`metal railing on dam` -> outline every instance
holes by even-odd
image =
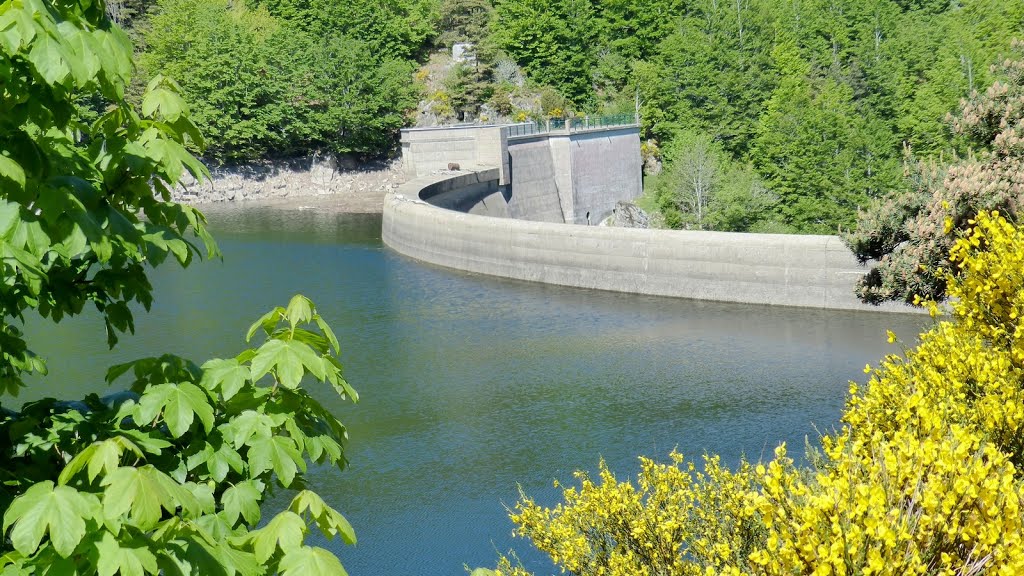
[[[561,118],[550,118],[538,121],[530,121],[506,126],[508,138],[522,137],[561,131],[577,132],[607,128],[631,126],[638,125],[637,117],[633,114],[622,114],[591,117],[587,116],[567,119]]]
[[[837,236],[734,233],[615,228],[530,221],[486,215],[501,213],[495,209],[498,169],[465,174],[424,176],[408,182],[386,197],[383,211],[382,240],[388,247],[406,256],[445,267],[495,276],[569,286],[631,293],[719,301],[834,309],[897,312],[920,312],[919,308],[896,304],[878,307],[861,303],[854,294],[854,283],[867,271]],[[433,205],[441,199],[459,211]]]

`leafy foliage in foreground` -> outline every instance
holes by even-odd
[[[117,334],[134,327],[129,304],[134,302],[148,307],[152,299],[143,264],[159,264],[170,256],[185,266],[202,251],[184,236],[190,230],[199,237],[208,256],[216,255],[216,246],[206,231],[203,216],[192,208],[168,202],[170,190],[185,169],[200,178],[206,169],[187,152],[184,145],[200,138],[173,83],[158,76],[149,84],[140,114],[123,100],[132,67],[130,44],[119,28],[102,25],[102,6],[95,4],[80,12],[77,4],[49,4],[39,0],[8,0],[0,4],[0,229],[0,392],[17,393],[24,372],[45,371],[45,363],[31,352],[13,322],[30,309],[54,321],[79,312],[91,301],[105,318],[109,342],[116,342]],[[84,121],[76,100],[92,97],[105,103],[105,112],[89,125]]]
[[[979,147],[977,153],[955,163],[944,172],[924,162],[915,171],[915,191],[891,195],[877,202],[860,214],[857,229],[844,238],[860,259],[879,259],[879,264],[858,284],[858,294],[867,301],[902,300],[912,302],[917,297],[933,299],[941,298],[945,288],[945,277],[940,270],[957,265],[946,258],[956,238],[972,227],[971,220],[979,211],[1000,210],[1008,219],[1017,220],[1024,201],[1024,132],[1024,42],[1014,42],[1014,58],[1003,61],[996,72],[1001,78],[983,93],[963,102],[961,112],[952,122],[956,132]]]
[[[298,384],[306,376],[332,386],[341,397],[357,398],[341,374],[337,339],[307,299],[296,295],[287,308],[276,308],[251,326],[249,337],[262,332],[266,341],[230,359],[213,359],[200,367],[173,355],[144,359],[112,367],[106,379],[111,382],[130,373],[128,391],[102,399],[93,394],[82,402],[64,403],[50,399],[32,403],[0,420],[0,458],[7,463],[1,473],[0,507],[10,546],[0,560],[14,574],[47,573],[59,566],[59,574],[198,574],[337,574],[342,568],[336,557],[326,551],[301,544],[312,523],[327,536],[353,544],[356,536],[346,519],[304,486],[307,462],[343,466],[344,426]],[[275,487],[299,490],[288,507],[259,529],[262,503]],[[314,323],[320,331],[303,328]]]
[[[566,488],[563,503],[548,509],[523,496],[512,516],[518,534],[528,538],[568,573],[583,575],[822,574],[1020,574],[1024,569],[1024,361],[1024,228],[1016,228],[996,212],[982,212],[949,255],[964,275],[947,277],[953,315],[922,334],[920,344],[904,354],[885,357],[864,388],[852,385],[841,431],[824,437],[822,453],[812,458],[813,468],[798,468],[780,445],[772,461],[754,466],[744,462],[736,472],[723,469],[715,457],[706,458],[703,473],[674,453],[672,464],[662,465],[643,459],[637,482],[619,481],[602,464],[598,481],[582,476],[580,488]],[[527,571],[502,558],[498,573],[525,576]]]
[[[344,427],[299,385],[304,378],[331,385],[341,397],[356,397],[341,375],[337,339],[306,297],[295,296],[286,308],[275,308],[253,325],[247,339],[261,332],[264,341],[231,359],[211,360],[201,367],[173,355],[149,358],[110,368],[108,381],[131,374],[128,390],[103,398],[93,395],[80,402],[39,401],[14,412],[0,408],[0,573],[7,575],[339,574],[345,571],[328,551],[303,544],[310,527],[350,543],[356,540],[348,521],[303,485],[309,462],[344,466]],[[111,347],[120,332],[133,330],[132,305],[149,306],[153,296],[146,269],[172,259],[187,267],[196,256],[218,254],[200,212],[169,201],[170,189],[186,170],[200,179],[207,171],[185,148],[201,142],[176,84],[158,76],[149,84],[138,111],[124,99],[133,64],[128,37],[105,19],[102,3],[35,0],[5,0],[0,3],[0,394],[17,394],[27,373],[45,373],[46,365],[23,338],[21,325],[31,313],[57,322],[93,304],[104,319]],[[261,504],[276,486],[297,491],[289,507],[260,528]]]

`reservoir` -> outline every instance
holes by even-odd
[[[185,271],[169,263],[150,275],[156,290],[152,313],[137,313],[135,336],[125,336],[115,351],[107,351],[101,323],[88,315],[59,324],[33,322],[27,329],[30,344],[49,360],[50,376],[33,382],[18,401],[50,396],[75,399],[91,391],[103,392],[105,367],[118,362],[168,352],[196,360],[233,356],[243,348],[245,330],[260,315],[299,292],[311,298],[339,336],[347,380],[361,393],[359,405],[339,401],[328,389],[311,391],[349,427],[348,469],[310,469],[310,485],[352,522],[360,541],[356,547],[310,539],[336,552],[352,576],[465,574],[463,566],[493,566],[497,553],[514,547],[528,568],[550,574],[551,566],[523,540],[514,539],[504,506],[516,503],[517,484],[543,504],[556,503],[555,479],[571,485],[574,469],[595,470],[602,456],[620,478],[636,473],[638,454],[664,460],[674,448],[695,459],[711,451],[733,466],[744,453],[750,459],[769,458],[778,442],[787,442],[794,457],[803,453],[804,442],[837,425],[850,380],[864,381],[863,367],[901,349],[885,342],[888,328],[909,344],[930,320],[927,316],[804,309],[690,301],[563,288],[473,275],[424,265],[391,252],[380,243],[380,217],[305,210],[212,207],[207,212],[225,260],[195,263]],[[263,512],[268,516],[281,509],[288,495],[277,493]]]

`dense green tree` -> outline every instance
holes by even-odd
[[[492,23],[492,32],[496,45],[512,56],[536,82],[557,88],[576,105],[585,107],[593,101],[592,75],[596,57],[593,48],[597,35],[595,10],[589,0],[502,0],[495,3],[495,17]]]
[[[489,0],[444,0],[441,5],[439,18],[441,31],[437,39],[437,44],[448,47],[457,42],[468,42],[478,45],[487,40],[488,36],[490,23],[494,10],[493,6]]]
[[[643,101],[642,114],[645,127],[660,139],[670,139],[676,130],[695,129],[709,133],[736,157],[744,157],[756,130],[757,119],[765,99],[776,84],[776,75],[768,58],[770,37],[766,28],[771,26],[761,1],[733,3],[724,2],[694,2],[679,20],[674,32],[661,41],[651,59],[636,65],[635,81]]]
[[[145,37],[149,46],[143,60],[144,68],[179,79],[200,130],[209,142],[208,157],[225,162],[324,151],[370,155],[384,154],[394,148],[396,131],[404,124],[404,112],[415,103],[415,91],[409,80],[411,66],[403,60],[379,58],[372,44],[344,36],[314,36],[285,19],[275,17],[262,7],[253,9],[224,0],[162,0]]]
[[[767,104],[752,151],[755,164],[771,190],[780,196],[779,216],[799,231],[833,233],[839,228],[852,226],[857,208],[897,185],[900,178],[899,164],[895,156],[893,138],[884,125],[856,107],[849,87],[826,78],[812,85],[806,80],[810,65],[802,59],[792,45],[780,45],[774,53],[783,79]]]
[[[344,427],[299,385],[304,378],[330,386],[342,397],[355,397],[341,374],[336,338],[308,300],[298,295],[284,308],[275,308],[252,325],[246,340],[261,335],[235,358],[210,360],[201,366],[167,354],[111,367],[108,382],[130,373],[128,390],[102,399],[93,394],[79,402],[37,401],[13,411],[0,406],[0,572],[7,574],[343,574],[343,568],[332,552],[303,543],[313,524],[324,536],[356,541],[349,522],[303,485],[308,462],[343,465]],[[201,179],[207,171],[185,148],[201,140],[175,83],[159,76],[150,81],[138,110],[124,99],[132,68],[132,50],[125,34],[105,19],[102,4],[17,0],[0,4],[0,340],[0,394],[15,396],[29,373],[45,373],[45,360],[35,355],[20,326],[31,316],[58,321],[93,305],[106,324],[108,342],[114,346],[118,333],[133,330],[133,304],[148,308],[153,298],[146,271],[171,259],[186,267],[197,257],[218,255],[201,212],[170,201],[170,190],[186,171]],[[275,488],[296,490],[288,508],[260,527],[261,505]],[[108,104],[98,120],[86,124],[77,100],[94,97]]]
[[[776,199],[751,168],[733,161],[720,144],[707,134],[691,131],[681,131],[663,152],[668,167],[656,182],[656,196],[668,226],[675,228],[739,231],[775,230],[779,227],[771,219]]]
[[[252,0],[252,5],[266,8],[271,14],[292,24],[292,30],[301,30],[321,39],[342,35],[367,43],[375,56],[381,59],[409,59],[420,56],[428,45],[428,41],[435,35],[435,24],[438,18],[438,8],[436,0]]]
[[[144,69],[178,79],[192,111],[194,120],[209,143],[208,154],[217,160],[233,160],[260,157],[285,149],[289,143],[286,126],[289,121],[289,80],[280,73],[284,69],[287,53],[295,47],[289,34],[281,32],[279,23],[264,9],[249,10],[244,4],[221,0],[162,0],[145,37],[148,47],[142,62]],[[279,41],[285,45],[269,49]]]

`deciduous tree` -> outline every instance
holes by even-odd
[[[348,521],[304,486],[304,472],[310,462],[344,466],[344,427],[299,385],[303,380],[319,382],[345,397],[356,398],[341,373],[336,337],[308,300],[298,295],[285,307],[272,309],[252,326],[246,339],[259,338],[234,358],[210,360],[201,366],[175,356],[156,356],[112,367],[106,377],[111,383],[128,374],[127,390],[103,398],[93,395],[74,403],[49,399],[27,404],[18,411],[0,408],[0,570],[5,574],[343,574],[343,568],[333,553],[303,543],[311,528],[350,543],[356,540]],[[126,36],[105,18],[102,3],[10,0],[0,3],[0,343],[0,394],[16,395],[28,373],[45,373],[46,363],[23,337],[22,322],[34,315],[56,321],[94,306],[105,323],[111,347],[120,333],[133,330],[133,310],[153,301],[146,269],[173,260],[186,267],[197,257],[218,255],[201,212],[170,201],[170,190],[186,171],[201,179],[207,171],[185,148],[201,141],[176,84],[161,76],[151,80],[138,110],[124,99],[132,68],[132,50]],[[260,527],[261,505],[276,487],[296,490],[288,507]],[[104,112],[88,124],[75,101],[85,97],[105,102]]]

